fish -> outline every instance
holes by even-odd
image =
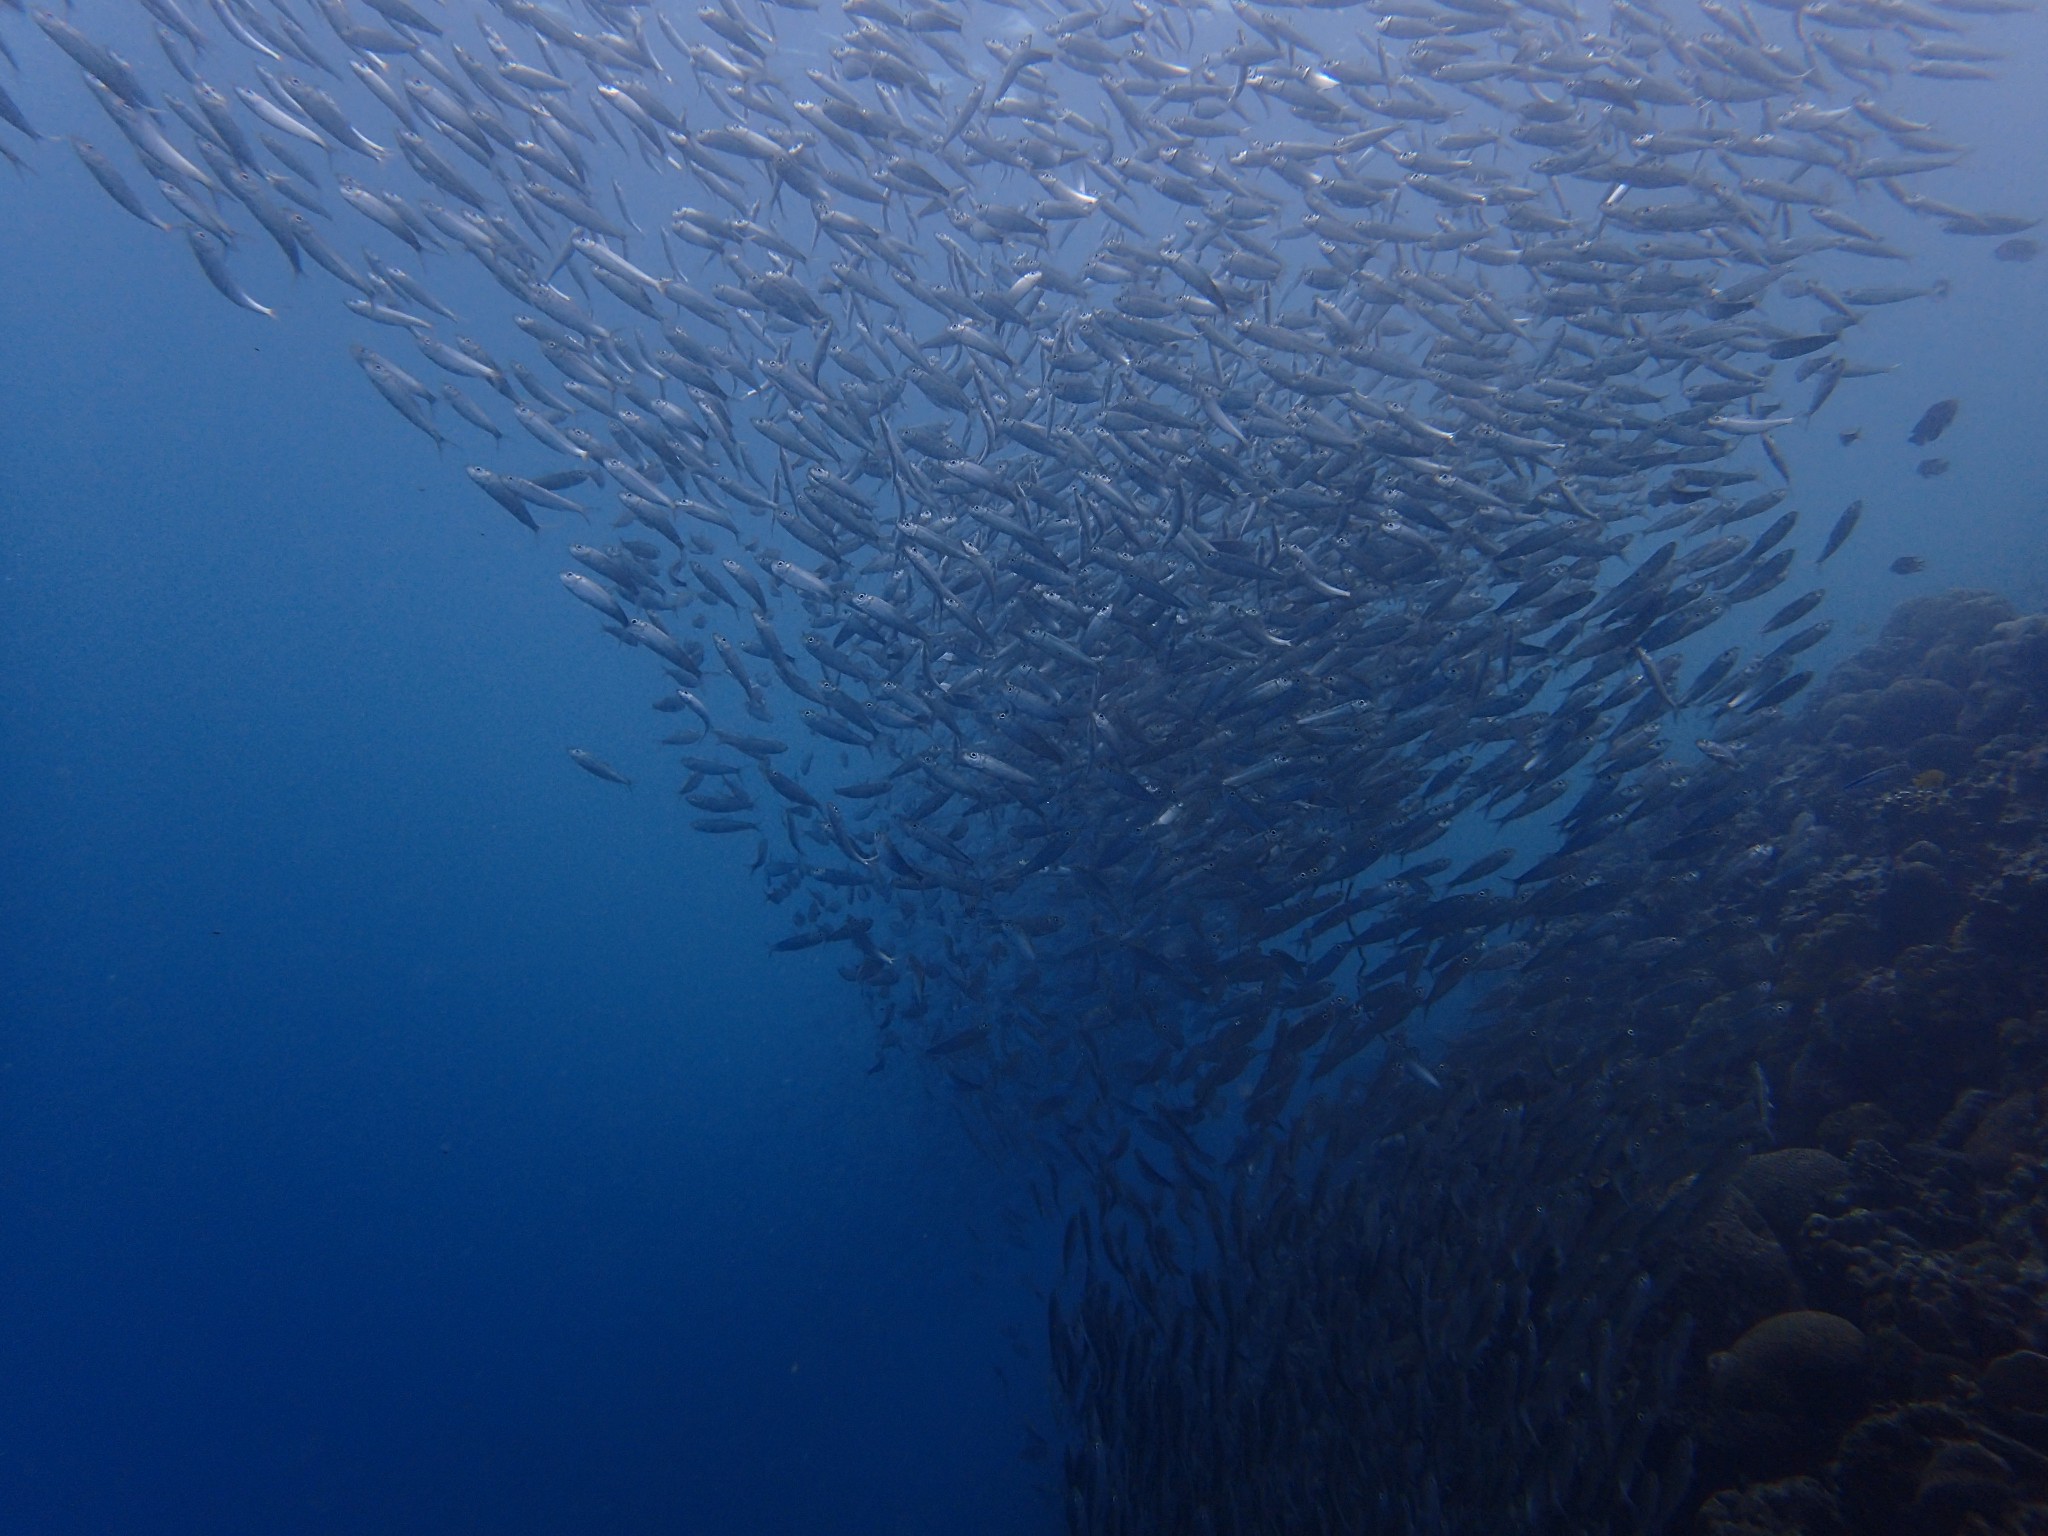
[[[4,121],[33,142],[38,141],[43,137],[35,128],[9,93],[0,88],[0,121]],[[74,139],[74,146],[79,142]]]
[[[74,136],[69,139],[77,156],[88,172],[114,202],[133,217],[157,230],[168,231],[171,226],[151,212],[109,159],[89,142]]]
[[[67,21],[42,8],[34,8],[29,14],[36,26],[85,73],[130,109],[144,112],[152,107],[153,101],[134,69],[126,60]]]
[[[1760,633],[1769,634],[1795,623],[1809,614],[1825,600],[1825,590],[1815,589],[1790,602],[1770,617],[1761,628]]]
[[[356,345],[352,350],[356,360],[373,387],[399,415],[432,440],[438,449],[445,447],[446,440],[429,414],[431,405],[439,396],[377,352]]]
[[[454,384],[443,384],[438,392],[440,397],[459,416],[496,440],[502,440],[504,434],[487,412]]]
[[[1934,403],[1924,411],[1908,434],[1908,441],[1917,446],[1925,446],[1939,439],[1956,418],[1960,403],[1957,399],[1947,398]]]
[[[622,627],[630,622],[631,616],[609,589],[579,572],[561,572],[560,581],[570,593]]]
[[[1503,868],[1517,857],[1516,850],[1509,846],[1495,850],[1475,860],[1446,882],[1446,888],[1451,889],[1483,879]]]
[[[1894,574],[1903,575],[1917,574],[1928,569],[1928,562],[1923,558],[1916,555],[1907,554],[1895,558],[1888,567]]]
[[[541,531],[528,506],[521,482],[515,477],[506,476],[482,466],[472,465],[465,470],[469,479],[516,519],[535,533]],[[583,595],[581,588],[572,588],[579,596]],[[625,618],[617,621],[625,624]]]
[[[1946,474],[1951,467],[1949,459],[1939,457],[1931,457],[1919,461],[1914,471],[1923,478],[1935,478]]]
[[[585,772],[603,781],[631,788],[633,781],[606,762],[585,749],[572,747],[567,750],[569,758]]]
[[[1863,501],[1859,498],[1850,503],[1830,530],[1821,552],[1816,558],[1816,565],[1823,564],[1843,547],[1860,522],[1863,510]]]
[[[225,244],[209,230],[187,225],[185,232],[187,243],[206,277],[220,293],[236,306],[268,318],[275,318],[277,312],[249,296],[242,288],[227,265],[227,254]]]

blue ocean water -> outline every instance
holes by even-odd
[[[1044,1467],[1020,1459],[1025,1425],[1045,1414],[1042,1306],[1024,1284],[1035,1263],[995,1214],[1015,1186],[972,1149],[949,1104],[900,1064],[872,1077],[873,1026],[822,954],[770,955],[786,925],[758,896],[742,851],[693,834],[655,753],[646,673],[559,591],[560,551],[511,524],[361,385],[334,306],[300,299],[282,324],[228,310],[176,252],[106,203],[65,152],[3,192],[0,457],[0,870],[0,1532],[994,1532],[1045,1528]],[[563,748],[584,745],[646,781],[627,791],[578,773]],[[21,93],[49,123],[83,109],[50,78]]]
[[[1045,1415],[1040,1231],[1010,1223],[1021,1180],[974,1149],[946,1092],[900,1059],[871,1076],[873,1027],[824,954],[770,955],[787,922],[759,901],[745,850],[691,835],[652,741],[646,672],[556,589],[560,539],[531,540],[366,389],[344,350],[356,333],[270,259],[258,270],[286,317],[275,324],[224,307],[182,253],[113,209],[71,159],[49,152],[0,196],[0,380],[0,904],[0,1531],[997,1532],[1050,1529],[1049,1468],[1019,1453]],[[1982,241],[1948,252],[1952,296],[1873,321],[1868,349],[1903,366],[1859,385],[1792,444],[1810,535],[1860,495],[1869,520],[1828,573],[1840,629],[1818,662],[1860,645],[1908,589],[1885,565],[1920,552],[1938,580],[2048,602],[2042,523],[2048,430],[2037,372],[2048,330],[2043,265],[1995,263]],[[2039,25],[2005,84],[1945,109],[1946,128],[1985,149],[1955,173],[1959,201],[2029,201],[2048,183]],[[1928,401],[1961,397],[1947,478],[1916,479],[1904,432]],[[17,92],[46,124],[86,126],[70,81],[35,76]],[[588,747],[640,781],[631,791],[595,782],[567,763],[568,745]]]

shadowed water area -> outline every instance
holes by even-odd
[[[8,1224],[5,1440],[24,1530],[731,1530],[1189,1532],[2026,1532],[2048,1517],[2042,822],[2048,775],[2039,240],[2048,37],[2019,0],[1048,5],[142,0],[0,14],[16,404],[7,441],[9,860]]]

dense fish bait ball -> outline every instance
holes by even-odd
[[[1720,793],[1767,757],[1830,629],[1804,568],[1842,550],[1863,508],[1803,527],[1782,442],[1873,372],[1865,317],[1947,291],[1897,275],[1928,228],[2030,260],[2032,219],[1939,196],[1962,147],[1890,105],[1894,81],[1980,81],[1998,55],[1965,39],[2008,0],[1846,1],[1753,11],[1714,0],[1197,7],[717,0],[688,20],[641,5],[503,0],[490,12],[399,0],[145,0],[158,55],[138,66],[47,9],[31,16],[108,121],[75,155],[123,211],[172,238],[230,303],[269,318],[289,266],[364,322],[354,359],[394,414],[430,440],[504,452],[467,478],[535,536],[574,529],[563,585],[657,682],[696,830],[744,841],[797,950],[829,946],[875,1006],[878,1069],[907,1054],[952,1089],[999,1155],[1026,1157],[1041,1208],[1074,1211],[1053,1345],[1077,1432],[1064,1477],[1075,1530],[1527,1529],[1663,1529],[1693,1497],[1696,1435],[1670,1413],[1694,1362],[1654,1256],[1721,1199],[1725,1167],[1771,1118],[1763,1066],[1662,1043],[1639,1070],[1611,1037],[1574,1034],[1596,979],[1687,960],[1677,928],[1623,931],[1652,884],[1674,913],[1781,867],[1786,845],[1723,846],[1746,810]],[[1534,1020],[1487,1074],[1428,1063],[1403,1031],[1507,988]],[[1864,763],[1862,787],[1893,795],[1960,766],[1932,748],[1928,764]],[[1729,983],[1694,1000],[1749,1030],[1782,1000]],[[39,130],[0,93],[0,150],[24,156]],[[1763,645],[1714,635],[1767,596]],[[1957,413],[1943,400],[1908,435],[1931,444]],[[628,776],[580,746],[571,761],[621,785]]]

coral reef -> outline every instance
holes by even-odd
[[[2018,616],[1988,593],[1951,593],[1906,604],[1872,647],[1838,668],[1794,734],[1793,772],[1834,787],[1813,800],[1831,854],[1760,900],[1784,966],[1775,981],[1796,1006],[1756,1040],[1758,1059],[1783,1083],[1779,1147],[1752,1154],[1732,1182],[1769,1233],[1772,1274],[1781,1258],[1802,1311],[1760,1319],[1709,1366],[1710,1404],[1701,1435],[1700,1536],[1916,1536],[2048,1530],[2048,972],[2048,619]],[[1699,1278],[1731,1319],[1744,1320],[1782,1301],[1787,1287],[1755,1283],[1762,1261],[1728,1272],[1726,1232],[1710,1223],[1697,1234]],[[1838,1340],[1833,1352],[1808,1360],[1778,1334],[1823,1317]],[[1848,1369],[1850,1334],[1866,1342],[1858,1370]]]
[[[1427,1066],[1401,1045],[1312,1101],[1282,1143],[1236,1168],[1230,1199],[1187,1211],[1187,1231],[1114,1246],[1052,1319],[1055,1363],[1078,1430],[1065,1473],[1077,1530],[1697,1532],[1697,1536],[1954,1536],[2048,1531],[2048,615],[2020,616],[1993,594],[1953,592],[1908,603],[1796,713],[1724,717],[1717,751],[1620,785],[1597,776],[1562,821],[1565,843],[1495,906],[1512,919],[1511,958],[1472,1024]]]

